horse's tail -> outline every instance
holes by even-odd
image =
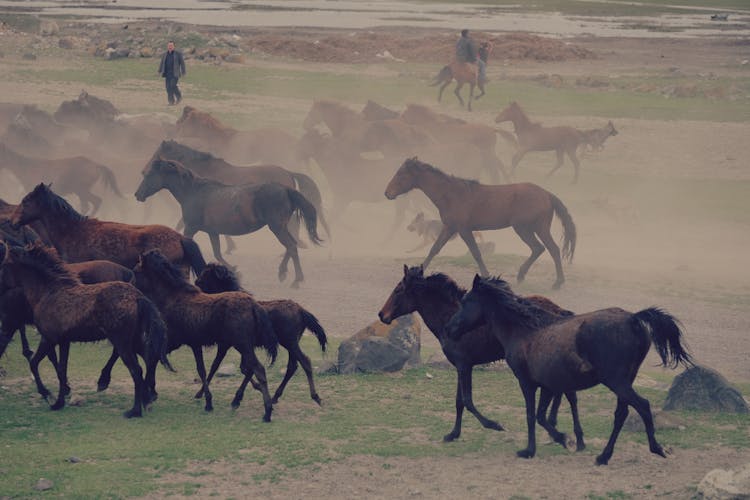
[[[445,65],[440,71],[433,79],[429,86],[436,86],[443,82],[448,81],[453,78],[452,71],[450,65]]]
[[[318,320],[313,314],[301,307],[300,308],[300,313],[306,328],[310,330],[316,337],[321,347],[321,350],[325,352],[327,344],[327,337],[325,332]]]
[[[550,195],[554,212],[561,221],[563,228],[562,255],[568,262],[572,262],[576,246],[577,236],[576,227],[568,210],[561,200],[553,194],[549,193]]]
[[[102,177],[104,185],[120,198],[124,198],[123,194],[120,191],[116,179],[115,175],[113,171],[107,167],[103,165],[97,165]]]
[[[275,362],[278,352],[279,341],[269,316],[265,309],[261,305],[256,303],[253,311],[255,322],[255,331],[257,335],[256,340],[256,347],[263,347],[266,351],[271,359],[271,365]]]
[[[140,296],[137,300],[138,319],[142,330],[145,334],[144,351],[144,356],[147,368],[158,359],[164,367],[171,371],[175,371],[171,365],[167,357],[167,350],[168,346],[167,337],[167,328],[157,308],[152,301],[144,296]]]
[[[519,145],[516,136],[512,133],[499,128],[495,128],[496,133],[503,139],[507,142],[511,144],[518,151]]]
[[[294,210],[301,212],[308,232],[309,239],[316,245],[320,245],[322,242],[317,233],[317,211],[311,202],[295,189],[288,188],[287,193]]]
[[[198,246],[191,238],[182,237],[181,242],[184,255],[194,272],[196,276],[200,275],[206,265],[206,263]]]
[[[302,173],[293,173],[292,176],[298,187],[298,191],[304,195],[313,205],[316,208],[319,220],[325,231],[329,239],[331,239],[331,231],[325,218],[323,212],[322,197],[318,186],[312,178]]]
[[[649,331],[653,343],[662,360],[664,366],[675,368],[681,363],[688,367],[694,364],[691,356],[682,338],[683,334],[680,328],[678,320],[664,310],[655,307],[651,307],[633,314],[633,320],[638,328],[645,328]]]

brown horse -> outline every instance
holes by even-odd
[[[39,182],[50,182],[54,184],[56,190],[60,195],[75,194],[79,198],[82,212],[86,213],[93,207],[89,215],[94,215],[101,206],[102,198],[92,193],[91,189],[95,183],[101,180],[110,191],[119,197],[123,197],[120,191],[113,171],[107,167],[82,156],[58,159],[30,158],[13,151],[4,144],[0,142],[0,169],[5,169],[11,172],[21,183],[26,191],[31,191]]]
[[[304,196],[294,189],[276,183],[250,184],[232,186],[197,176],[175,160],[154,159],[144,172],[142,181],[135,194],[136,199],[142,202],[162,189],[169,191],[180,204],[185,225],[185,235],[190,238],[199,231],[204,231],[209,235],[215,258],[227,265],[221,254],[219,234],[240,235],[254,232],[267,225],[286,250],[279,268],[279,281],[285,280],[289,259],[293,261],[295,276],[292,286],[296,288],[304,279],[297,248],[297,242],[288,229],[289,222],[293,215],[301,214],[307,228],[309,239],[315,244],[322,243],[317,234],[317,213],[315,208]]]
[[[603,451],[596,459],[597,466],[607,464],[612,455],[615,443],[628,414],[628,406],[632,406],[643,420],[651,452],[666,458],[664,450],[655,439],[653,419],[648,401],[636,393],[632,386],[639,368],[653,343],[665,366],[692,365],[692,359],[682,341],[683,335],[675,318],[658,308],[648,308],[634,314],[615,307],[561,319],[514,293],[506,282],[498,278],[488,279],[476,275],[471,289],[461,300],[460,308],[446,325],[446,334],[454,340],[482,325],[488,325],[498,340],[505,348],[507,362],[518,380],[525,400],[529,445],[516,453],[521,458],[532,458],[536,451],[535,426],[536,389],[543,387],[536,416],[544,428],[564,447],[566,439],[542,417],[553,394],[587,389],[602,383],[617,396],[613,430]]]
[[[196,109],[190,106],[185,106],[182,114],[176,124],[176,138],[194,138],[203,146],[208,146],[209,150],[224,157],[247,163],[262,162],[288,166],[294,165],[294,145],[296,141],[295,137],[282,130],[274,128],[261,128],[247,131],[235,129],[223,123],[208,113]]]
[[[113,282],[84,285],[72,271],[63,263],[54,250],[39,243],[26,248],[10,246],[2,268],[3,274],[10,273],[14,281],[22,287],[24,295],[32,309],[35,324],[41,336],[39,347],[30,360],[31,370],[37,385],[38,392],[46,399],[50,394],[39,376],[38,363],[59,344],[62,359],[67,360],[71,342],[93,342],[107,339],[111,342],[128,369],[134,382],[134,404],[125,417],[140,417],[148,396],[136,355],[136,345],[145,345],[146,369],[154,369],[158,361],[171,369],[166,356],[166,328],[155,305],[129,283]],[[58,396],[51,410],[63,409],[67,390],[67,362],[60,362],[56,368],[60,388]]]
[[[271,422],[272,403],[268,391],[265,370],[255,355],[254,347],[264,347],[274,361],[277,353],[278,340],[266,313],[249,294],[241,292],[229,292],[217,294],[206,294],[187,281],[182,273],[175,267],[157,250],[151,250],[142,255],[134,270],[138,287],[157,304],[168,327],[168,352],[172,351],[183,345],[189,346],[193,352],[205,399],[205,410],[210,412],[213,408],[203,359],[202,346],[218,345],[219,349],[235,348],[241,355],[241,371],[245,376],[255,375],[264,400],[263,422]]]
[[[186,273],[191,266],[197,276],[205,265],[200,249],[194,241],[165,226],[155,225],[133,225],[106,221],[85,217],[77,212],[61,197],[56,194],[45,184],[39,184],[34,190],[25,196],[14,212],[11,222],[16,226],[39,220],[46,232],[50,242],[57,250],[62,258],[68,262],[79,262],[95,260],[108,260],[130,268],[136,264],[141,253],[153,248],[159,248],[173,262],[181,267]]]
[[[468,111],[472,110],[471,105],[473,99],[478,99],[485,95],[484,83],[478,78],[478,65],[474,63],[464,62],[455,60],[443,67],[430,84],[430,86],[435,86],[440,85],[437,102],[441,102],[443,91],[454,79],[457,83],[454,92],[462,107],[466,104]],[[460,94],[461,87],[468,83],[470,88],[468,100],[465,104]],[[481,93],[475,97],[474,92],[474,87],[478,87]]]
[[[438,209],[444,227],[423,263],[425,268],[454,234],[458,233],[467,245],[482,274],[489,275],[472,232],[512,227],[531,250],[531,255],[520,267],[517,277],[519,282],[523,281],[529,268],[546,248],[554,260],[557,277],[553,288],[559,288],[565,281],[562,266],[560,249],[551,236],[550,229],[554,214],[560,218],[564,230],[562,255],[571,262],[575,250],[576,240],[576,229],[568,210],[557,197],[537,185],[528,183],[500,185],[486,185],[448,175],[432,166],[413,158],[405,161],[388,184],[384,195],[390,200],[413,189],[421,189]]]
[[[585,136],[581,131],[569,126],[545,127],[538,123],[532,122],[516,102],[512,102],[499,113],[495,120],[496,123],[511,121],[518,139],[518,145],[517,150],[513,157],[511,175],[515,174],[516,167],[522,158],[530,151],[556,151],[557,161],[555,167],[548,173],[549,177],[562,166],[566,153],[574,165],[574,183],[578,181],[580,163],[576,153],[579,145],[585,142]]]
[[[414,104],[409,104],[401,116],[404,121],[424,129],[442,144],[454,144],[458,143],[471,144],[479,150],[482,156],[482,167],[487,173],[493,183],[499,182],[498,170],[507,181],[509,178],[504,165],[496,153],[497,139],[499,133],[504,139],[509,140],[510,134],[483,124],[471,123],[438,113],[426,106]],[[515,138],[511,139],[515,142]]]
[[[417,312],[439,342],[446,357],[457,370],[456,405],[456,414],[454,426],[451,432],[443,437],[444,441],[449,442],[459,438],[461,431],[462,417],[464,408],[470,411],[486,429],[504,430],[500,424],[483,416],[474,406],[472,395],[472,372],[474,366],[499,360],[505,358],[505,351],[488,326],[480,326],[457,340],[447,336],[445,326],[450,318],[459,308],[461,299],[467,291],[460,287],[448,276],[440,273],[425,277],[421,266],[409,268],[404,265],[404,277],[396,286],[378,315],[382,322],[389,324],[395,319],[406,314]],[[585,448],[583,434],[578,417],[576,393],[572,391],[566,394],[571,407],[579,451]],[[570,311],[563,309],[545,297],[531,296],[529,300],[561,318],[573,315]],[[549,417],[551,422],[556,422],[561,396],[556,394]]]
[[[312,365],[308,356],[301,350],[299,342],[304,331],[308,329],[315,335],[321,347],[322,351],[326,350],[327,338],[325,332],[314,315],[292,300],[273,300],[257,302],[267,312],[280,343],[289,353],[287,368],[283,379],[272,399],[272,403],[276,404],[282,395],[285,387],[296,371],[299,362],[307,376],[311,399],[320,405],[321,401],[314,384]],[[233,291],[244,291],[240,285],[237,276],[228,267],[215,263],[209,263],[194,283],[204,292],[212,294]],[[228,351],[220,347],[213,362],[207,380],[208,384]],[[257,384],[246,376],[232,403],[233,408],[239,406],[248,381],[258,390]],[[196,399],[202,398],[202,389],[195,395]]]

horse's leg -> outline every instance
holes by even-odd
[[[552,426],[556,428],[557,426],[557,421],[559,410],[561,404],[562,394],[558,394],[553,397],[551,405],[550,410],[546,418],[548,423]]]
[[[533,229],[527,226],[513,226],[514,230],[523,241],[528,245],[531,250],[531,254],[519,269],[517,276],[517,282],[519,283],[523,282],[528,271],[531,266],[539,257],[544,251],[544,246],[537,238],[534,233]]]
[[[465,104],[460,94],[460,91],[463,86],[463,83],[457,80],[457,84],[454,90],[454,94],[455,94],[459,101],[461,106],[464,108]]]
[[[461,433],[462,419],[464,408],[465,408],[461,391],[461,373],[457,366],[457,382],[455,402],[456,414],[454,426],[450,433],[446,434],[443,438],[443,442],[451,442],[459,437]]]
[[[129,349],[117,349],[120,357],[130,373],[134,383],[134,403],[132,408],[124,413],[125,418],[141,417],[143,408],[145,387],[142,370],[139,364],[135,353]]]
[[[230,268],[234,267],[225,261],[221,253],[219,233],[208,232],[214,256],[218,262],[219,262]]]
[[[518,451],[517,456],[521,458],[532,458],[535,454],[536,450],[535,427],[536,422],[535,417],[536,391],[537,387],[529,381],[526,381],[519,378],[519,382],[525,401],[528,439],[527,448]]]
[[[271,400],[272,404],[276,404],[280,398],[283,393],[284,389],[289,381],[297,370],[297,358],[293,346],[288,349],[288,361],[286,371],[283,379],[281,383],[275,392]]]
[[[461,368],[457,367],[458,375],[459,376],[460,390],[464,407],[476,417],[484,428],[495,430],[502,431],[505,429],[499,423],[483,416],[474,406],[472,392],[472,366],[462,366]]]
[[[552,392],[542,387],[536,415],[536,420],[548,433],[553,440],[566,448],[567,439],[565,434],[559,432],[547,421],[546,417],[547,409],[554,396]]]
[[[207,377],[207,382],[209,385],[212,379],[226,355],[228,351],[231,346],[227,344],[221,343],[217,347],[217,352],[215,358],[212,363],[209,373]],[[195,399],[201,399],[203,396],[203,386],[194,396]]]
[[[313,369],[311,361],[309,357],[297,346],[297,351],[296,356],[300,365],[301,365],[307,377],[310,391],[310,397],[320,406],[322,406],[322,401],[316,390],[314,382]]]
[[[472,102],[474,98],[473,93],[474,95],[474,90],[475,84],[472,82],[470,82],[470,89],[469,96],[467,100],[467,109],[468,111],[472,111]]]
[[[596,457],[596,465],[606,465],[611,457],[613,452],[615,443],[628,414],[628,405],[625,399],[618,396],[617,405],[615,411],[613,429],[608,442],[601,454]]]
[[[286,276],[286,270],[289,257],[292,260],[295,272],[295,278],[291,288],[298,288],[300,283],[305,279],[302,271],[298,253],[296,240],[289,232],[286,226],[274,224],[269,227],[281,244],[285,246],[286,252],[279,269],[279,280],[283,281]]]
[[[451,79],[447,79],[441,86],[439,89],[438,98],[438,102],[441,102],[443,92],[446,87],[451,83],[452,79],[451,77]]]
[[[254,374],[258,382],[263,397],[264,405],[264,409],[263,422],[271,422],[271,414],[273,409],[270,395],[268,390],[266,374],[265,370],[255,355],[252,347],[249,347],[242,357],[243,373],[248,377]]]
[[[485,92],[484,83],[480,81],[477,85],[480,91],[480,94],[475,97],[475,100],[477,100],[484,96],[485,94]]]
[[[550,232],[549,224],[544,223],[541,228],[535,230],[536,234],[540,239],[552,257],[555,264],[556,272],[556,280],[553,285],[553,289],[559,289],[565,281],[565,278],[563,272],[559,246],[556,243]]]
[[[575,391],[570,391],[565,393],[566,398],[569,403],[573,420],[574,431],[576,438],[576,451],[581,451],[585,449],[585,445],[583,431],[580,422],[577,404],[577,395]]]
[[[466,244],[471,254],[478,265],[481,275],[485,277],[489,275],[489,273],[483,261],[481,254],[473,235],[472,231],[467,229],[463,229],[465,230],[459,231],[459,234]]]
[[[25,325],[21,325],[18,330],[21,338],[22,348],[22,353],[24,357],[29,361],[34,353],[30,348],[30,344],[26,335]],[[0,357],[2,356],[2,352],[0,352]],[[12,339],[12,332],[10,337]]]
[[[231,255],[236,248],[237,248],[233,238],[225,234],[226,252],[227,255]]]
[[[206,379],[206,375],[204,361],[203,357],[202,346],[198,345],[192,345],[191,348],[194,355],[197,371],[202,383],[202,387],[205,397],[205,411],[213,411],[212,400],[212,395],[208,387],[208,383]]]
[[[231,408],[235,409],[239,407],[244,395],[248,382],[252,383],[255,388],[255,383],[252,379],[252,374],[248,375],[245,375],[242,382],[240,386],[236,392],[234,397],[231,403]]]
[[[649,443],[650,452],[666,458],[666,455],[661,445],[655,440],[655,429],[653,421],[653,417],[648,400],[640,396],[632,386],[618,392],[618,396],[623,397],[624,400],[637,411],[643,422]]]
[[[53,345],[43,337],[42,338],[36,351],[29,361],[30,369],[36,384],[38,393],[46,400],[51,394],[49,390],[44,385],[39,375],[38,366],[42,359],[48,356],[49,352],[54,349]],[[56,371],[59,369],[56,366]]]
[[[430,250],[422,265],[423,268],[426,269],[431,261],[439,252],[442,248],[456,233],[456,231],[446,226],[444,226]]]
[[[67,382],[67,368],[69,356],[70,342],[68,341],[63,341],[59,343],[60,349],[60,357],[57,369],[57,373],[59,382],[59,391],[57,399],[50,408],[50,409],[54,411],[62,409],[65,405],[65,395],[70,393],[70,389]]]
[[[297,214],[293,214],[289,221],[287,227],[290,233],[295,239],[297,243],[298,248],[307,248],[307,245],[301,241],[300,237],[301,219]]]
[[[551,177],[563,164],[564,160],[563,151],[562,149],[557,149],[556,152],[556,164],[554,168],[548,172],[547,177]]]
[[[97,382],[97,391],[102,391],[108,388],[111,380],[111,372],[116,362],[119,357],[119,355],[116,349],[113,349],[112,353],[110,357],[105,365],[102,369],[100,376]]]
[[[580,163],[576,153],[576,148],[572,148],[567,150],[567,154],[574,166],[574,177],[573,182],[574,184],[578,182],[579,174]]]

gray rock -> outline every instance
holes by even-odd
[[[60,32],[58,24],[54,21],[48,20],[43,20],[40,24],[40,34],[44,36],[51,36],[56,35]]]
[[[664,410],[688,410],[711,411],[738,413],[748,413],[748,406],[742,395],[736,388],[732,387],[726,379],[716,371],[706,367],[696,366],[687,370],[675,378],[669,390],[664,406]]]
[[[317,374],[322,375],[333,375],[338,373],[338,364],[331,361],[326,360],[321,362],[320,365],[316,367]]]
[[[707,473],[698,485],[696,497],[700,499],[723,500],[750,500],[750,464],[746,464],[738,469],[731,470],[715,469]]]
[[[73,49],[75,45],[74,40],[70,37],[63,37],[58,40],[58,45],[60,48],[67,49]]]
[[[216,373],[216,377],[231,377],[236,375],[237,371],[235,364],[231,363],[223,363],[219,368]]]
[[[22,57],[25,60],[36,60],[37,58],[37,56],[35,54],[31,53],[24,53]]]
[[[350,338],[340,344],[338,355],[338,368],[340,373],[397,371],[405,367],[420,365],[420,327],[411,314],[397,319],[390,325],[386,325],[380,322],[374,322]]]
[[[40,491],[45,491],[53,488],[54,484],[52,481],[44,478],[40,478],[34,487],[35,490]]]
[[[687,428],[685,421],[677,415],[662,411],[652,411],[655,429],[659,430],[676,429],[683,430]],[[623,429],[629,432],[645,432],[645,426],[639,414],[631,408],[624,424]]]
[[[75,456],[72,456],[67,459],[67,462],[72,463],[80,463],[81,461],[81,459]]]

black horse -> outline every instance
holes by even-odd
[[[455,424],[451,432],[444,436],[444,441],[449,442],[459,438],[461,431],[462,417],[464,408],[468,409],[486,429],[504,430],[499,423],[485,417],[475,408],[472,397],[472,371],[474,366],[499,360],[505,358],[505,350],[486,325],[478,327],[457,340],[450,338],[445,331],[445,326],[452,315],[458,310],[461,298],[467,292],[445,274],[438,273],[425,277],[421,266],[409,268],[405,265],[403,278],[396,286],[379,313],[379,319],[389,325],[395,318],[417,311],[432,333],[436,336],[447,358],[457,369],[456,412]],[[572,312],[563,309],[544,297],[535,296],[528,298],[540,306],[561,317],[572,316]],[[554,399],[549,419],[555,423],[561,398],[558,394]],[[578,422],[575,395],[574,391],[569,398],[575,422]],[[583,436],[579,426],[576,431],[579,447],[583,447]]]
[[[463,297],[459,311],[453,316],[446,327],[449,336],[456,338],[486,323],[505,348],[507,362],[518,379],[525,400],[528,431],[528,447],[516,453],[523,458],[532,458],[536,452],[535,431],[535,394],[538,387],[543,388],[538,411],[543,414],[553,394],[586,389],[602,383],[618,396],[613,430],[605,448],[595,461],[599,465],[607,464],[612,455],[616,440],[628,413],[628,406],[632,406],[643,420],[651,452],[664,457],[666,453],[655,438],[653,419],[648,401],[636,393],[632,383],[653,342],[665,366],[676,368],[678,364],[691,365],[692,360],[682,341],[682,333],[675,318],[658,308],[648,308],[634,314],[615,307],[570,317],[562,320],[512,291],[507,282],[498,278],[482,278],[477,275],[469,292]],[[565,443],[564,436],[551,426],[544,426],[557,442]]]

